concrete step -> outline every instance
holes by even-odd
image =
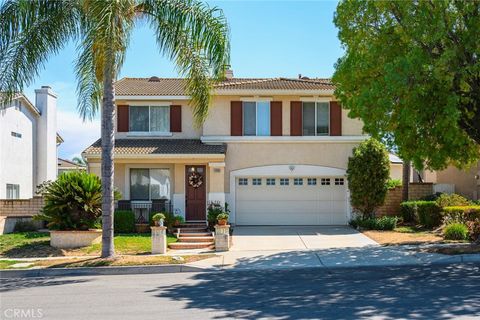
[[[181,250],[188,249],[195,249],[214,248],[214,243],[215,242],[212,241],[208,242],[177,242],[169,244],[169,248],[172,249],[177,249]]]
[[[178,226],[176,227],[183,228],[204,228],[208,225],[205,223],[187,223],[189,222],[181,224]]]
[[[180,229],[180,233],[189,232],[206,232],[207,230],[207,228],[205,227],[199,227],[191,228],[193,227],[189,227],[187,228],[174,228],[174,232],[177,233],[179,229]]]
[[[197,237],[199,236],[193,237],[184,237],[181,235],[178,239],[179,242],[187,242],[191,243],[200,242],[210,242],[214,241],[214,237],[213,236],[209,236]]]
[[[210,232],[181,232],[180,235],[180,237],[205,237],[212,236],[212,233]]]

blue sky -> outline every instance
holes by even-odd
[[[334,69],[334,63],[343,53],[337,37],[337,30],[332,22],[337,1],[270,1],[226,0],[224,1],[209,1],[210,5],[223,9],[229,23],[231,39],[231,63],[235,77],[296,77],[300,74],[311,77],[330,77]],[[59,150],[59,156],[69,159],[78,154],[101,135],[99,119],[85,123],[80,119],[76,110],[77,102],[75,92],[76,83],[73,68],[73,62],[76,56],[75,44],[71,43],[57,55],[51,58],[35,82],[24,91],[34,102],[34,89],[44,85],[50,85],[59,96],[58,103],[58,131],[66,140]],[[160,55],[156,46],[152,31],[145,25],[139,25],[135,30],[127,54],[127,58],[119,78],[126,76],[131,77],[174,77],[178,76],[172,63]]]

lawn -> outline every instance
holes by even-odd
[[[400,226],[391,231],[365,230],[361,232],[375,241],[382,245],[389,245],[412,244],[433,243],[446,242],[443,238],[440,233],[430,230],[420,228],[413,226]]]
[[[96,244],[85,248],[64,250],[51,247],[49,244],[49,233],[26,232],[24,233],[17,233],[0,235],[0,256],[11,258],[20,257],[43,257],[68,256],[99,255],[101,250],[101,244]],[[151,252],[151,238],[150,234],[119,234],[114,236],[115,247],[117,254],[146,254]],[[167,239],[167,243],[171,243],[178,240],[173,236],[168,234]]]

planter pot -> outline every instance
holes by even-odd
[[[86,231],[50,231],[50,245],[53,247],[62,249],[75,248],[86,247],[96,243],[100,243],[102,238],[102,230],[88,230]]]
[[[222,219],[217,221],[218,223],[218,225],[223,225],[221,226],[226,225],[227,225],[228,221],[227,219]]]
[[[135,224],[135,231],[138,233],[146,233],[150,232],[150,225],[148,224]]]

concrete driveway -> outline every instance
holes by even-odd
[[[230,251],[252,251],[271,250],[276,251],[307,250],[340,248],[354,248],[377,245],[377,243],[356,230],[346,226],[263,226],[241,227],[236,226],[234,229],[232,240],[233,244]]]

